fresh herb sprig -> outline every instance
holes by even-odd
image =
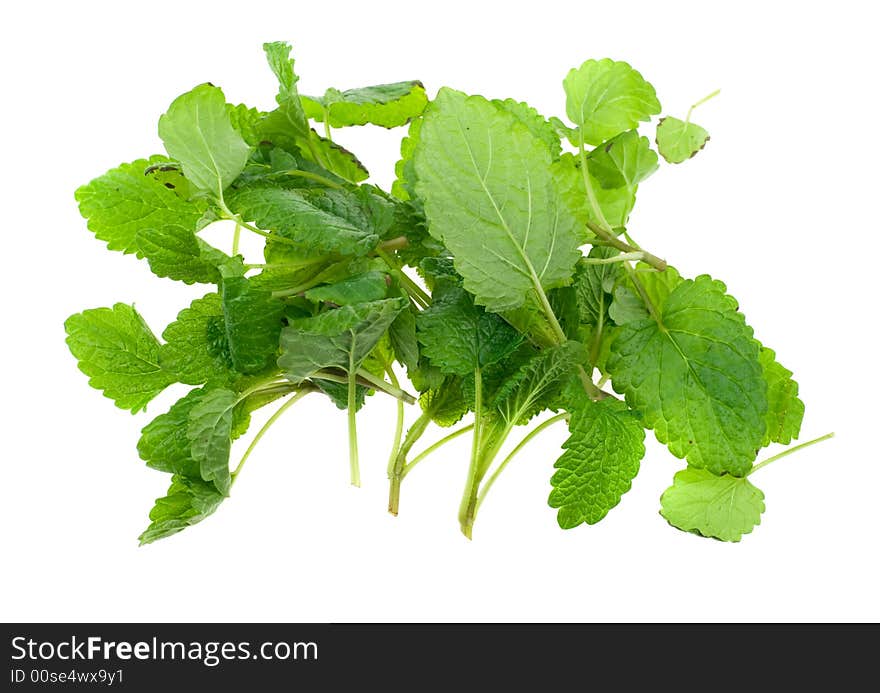
[[[402,481],[435,450],[463,434],[471,435],[471,452],[458,517],[462,532],[470,538],[478,511],[500,473],[529,441],[554,424],[566,421],[570,432],[552,478],[549,502],[563,528],[596,523],[620,502],[640,468],[646,428],[687,464],[661,498],[661,515],[681,530],[735,542],[761,521],[763,494],[749,479],[763,465],[829,436],[802,444],[755,465],[760,448],[797,439],[805,410],[792,375],[756,337],[724,284],[706,275],[687,278],[633,240],[628,223],[640,184],[659,168],[659,156],[679,164],[702,150],[710,136],[691,120],[693,106],[684,120],[663,117],[656,128],[656,150],[638,128],[662,111],[653,87],[626,62],[588,60],[564,78],[567,123],[512,100],[490,100],[443,87],[431,103],[420,81],[408,81],[348,90],[328,89],[322,97],[300,96],[288,43],[263,45],[279,85],[276,109],[267,112],[228,103],[219,87],[204,83],[177,98],[158,122],[166,153],[123,164],[78,189],[75,195],[90,230],[111,249],[143,258],[158,277],[216,286],[184,308],[158,339],[131,304],[85,310],[66,320],[67,344],[92,386],[135,414],[173,382],[193,386],[187,394],[144,427],[137,448],[146,465],[171,475],[170,491],[156,502],[140,542],[150,543],[199,522],[219,508],[264,432],[306,394],[324,395],[348,413],[350,482],[361,484],[356,414],[371,393],[381,392],[398,400],[389,465],[389,511],[398,514]],[[366,182],[369,174],[360,160],[333,141],[332,129],[370,124],[390,128],[409,124],[390,193]],[[229,460],[233,441],[246,434],[254,410],[277,406],[234,467]],[[203,241],[199,232],[219,219],[233,223],[228,253]],[[430,426],[453,427],[467,416],[471,420],[415,455],[416,444]],[[243,232],[264,239],[262,262],[248,262],[239,250]],[[419,416],[405,429],[406,408],[418,400]],[[509,437],[526,430],[507,455],[502,455]],[[402,369],[413,387],[399,383]]]

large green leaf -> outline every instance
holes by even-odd
[[[379,237],[372,228],[369,214],[359,199],[347,191],[283,189],[268,187],[252,187],[237,191],[230,196],[229,205],[246,220],[255,222],[261,228],[271,230],[301,247],[303,254],[334,253],[345,255],[363,255],[375,248],[379,241]]]
[[[79,369],[89,377],[89,384],[114,400],[117,406],[135,413],[146,408],[146,404],[174,381],[175,377],[159,364],[159,342],[133,306],[117,303],[111,308],[89,309],[69,317],[65,323],[68,347],[78,362]]]
[[[214,512],[224,498],[213,485],[197,478],[175,475],[166,496],[157,499],[149,515],[151,523],[139,538],[141,546],[174,534],[201,521]]]
[[[159,134],[170,157],[180,162],[187,180],[201,190],[209,191],[218,198],[222,198],[223,192],[243,170],[251,150],[240,133],[232,125],[225,98],[221,89],[209,84],[203,84],[175,99],[159,121]]]
[[[190,201],[175,192],[175,184],[147,174],[148,170],[159,170],[171,161],[159,155],[123,164],[77,189],[75,195],[81,213],[88,221],[88,228],[111,249],[147,258],[155,274],[188,282],[215,282],[217,277],[216,265],[226,257],[196,237],[194,232],[207,207],[205,200]]]
[[[423,84],[418,81],[405,81],[340,91],[336,89],[328,89],[322,97],[301,96],[302,102],[307,117],[323,122],[329,114],[329,125],[337,128],[341,127],[373,124],[388,128],[394,128],[405,124],[422,113],[428,101]]]
[[[607,367],[617,391],[625,394],[629,405],[642,415],[646,427],[653,429],[659,441],[665,443],[675,456],[687,459],[691,465],[719,474],[727,471],[740,477],[749,471],[766,432],[767,397],[757,345],[734,299],[727,295],[725,285],[704,275],[694,280],[685,280],[671,292],[663,305],[657,307],[659,319],[641,318],[621,326],[614,341]]]
[[[641,75],[626,62],[619,62],[607,59],[589,60],[569,72],[563,83],[566,95],[566,111],[570,120],[579,127],[585,143],[598,145],[624,131],[637,127],[640,121],[649,120],[651,115],[660,113],[660,105],[653,87]]]
[[[441,289],[435,290],[432,304],[417,316],[416,323],[423,353],[446,375],[467,375],[478,369],[498,362],[517,348],[522,338],[506,321],[496,314],[487,312],[481,307],[474,304],[473,297],[461,287],[445,283]]]
[[[661,515],[672,525],[682,530],[725,541],[737,542],[759,524],[764,508],[764,494],[746,478],[727,475],[716,476],[706,470],[689,467],[675,474],[673,485],[664,492],[661,498]]]
[[[360,366],[401,311],[405,308],[406,304],[402,299],[395,298],[360,304],[348,305],[322,313],[314,317],[295,320],[282,330],[280,341],[282,352],[278,362],[286,377],[295,382],[305,380],[324,368],[335,367],[350,372]]]
[[[535,137],[513,114],[479,96],[470,96],[444,87],[425,114],[415,155],[416,188],[424,203],[430,232],[450,250],[467,289],[481,305],[494,312],[517,308],[546,290],[569,283],[579,253],[579,221],[568,206],[550,169],[552,158],[545,143]]]
[[[492,100],[493,104],[509,112],[515,119],[526,127],[533,136],[540,140],[547,146],[548,150],[555,159],[561,152],[561,143],[559,135],[555,127],[549,122],[534,108],[523,102],[519,102],[513,99],[499,100]]]
[[[584,397],[582,404],[571,412],[569,424],[570,436],[563,445],[565,451],[554,465],[557,470],[551,480],[553,489],[549,497],[549,506],[558,508],[557,521],[563,529],[572,528],[582,523],[594,524],[602,520],[628,490],[639,469],[640,462],[645,452],[644,441],[645,433],[636,416],[620,400],[610,399],[595,403]]]
[[[231,476],[229,468],[229,457],[233,435],[233,410],[239,399],[235,392],[225,389],[208,390],[189,411],[187,430],[187,435],[190,441],[192,458],[199,466],[199,471],[202,479],[213,483],[221,494],[227,495],[231,484]]]

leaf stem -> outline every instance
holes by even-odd
[[[396,405],[396,423],[393,441],[389,458],[388,468],[393,469],[400,446],[403,433],[404,417],[404,403],[402,399],[398,399]],[[400,390],[399,382],[393,370],[393,364],[388,364],[386,368],[386,372],[392,385]]]
[[[625,253],[642,252],[641,261],[652,266],[656,270],[661,271],[665,270],[668,266],[666,261],[649,252],[636,247],[620,240],[617,236],[591,221],[587,220],[587,227],[596,234],[601,240],[603,244],[611,246]]]
[[[376,389],[381,390],[404,401],[409,404],[414,404],[417,398],[403,390],[397,385],[388,383],[383,379],[376,376],[363,368],[357,369],[357,376],[371,385]]]
[[[592,264],[597,265],[610,264],[618,262],[637,261],[644,259],[644,252],[642,251],[625,252],[609,258],[600,258],[584,257],[579,261],[584,264]]]
[[[591,207],[595,215],[599,222],[599,225],[609,236],[614,237],[612,229],[599,204],[594,191],[590,177],[582,130],[578,129],[580,134],[578,149],[581,164],[582,176],[584,181],[586,194]]]
[[[836,434],[831,432],[819,437],[787,449],[780,453],[769,458],[754,466],[750,471],[747,476],[749,476],[755,472],[773,462],[783,458],[805,448],[830,439]]]
[[[474,424],[471,423],[456,430],[442,438],[428,447],[416,456],[408,463],[404,467],[400,476],[403,478],[420,462],[444,445],[448,443],[474,428]]]
[[[375,249],[375,254],[383,260],[398,280],[405,291],[420,307],[425,308],[431,304],[431,297],[403,271],[402,266],[394,257],[387,252],[386,248],[381,245]]]
[[[328,141],[333,142],[330,123],[329,124],[329,119],[330,115],[327,106],[322,106],[324,118],[324,126],[325,136]]]
[[[230,487],[234,483],[245,463],[259,442],[271,426],[292,406],[306,395],[313,391],[313,387],[305,387],[296,392],[294,396],[281,405],[272,415],[259,430],[252,440],[235,469],[231,475],[231,482]]]
[[[482,380],[480,368],[476,368],[474,372],[475,384],[475,397],[474,420],[471,458],[466,483],[459,510],[459,521],[462,532],[468,539],[472,539],[472,532],[475,515],[481,462],[482,400]]]
[[[424,433],[431,421],[431,415],[427,412],[423,411],[409,429],[393,463],[388,470],[388,476],[390,481],[388,510],[391,514],[396,516],[399,510],[400,488],[407,455],[415,443]]]
[[[239,247],[241,232],[241,225],[239,221],[236,221],[233,236],[231,254],[233,257],[239,254]]]
[[[349,444],[350,479],[353,486],[360,487],[360,477],[358,452],[356,418],[357,390],[357,377],[355,371],[354,351],[349,353],[349,361],[347,399],[347,409]]]
[[[529,432],[513,449],[505,458],[489,478],[483,488],[480,492],[477,501],[476,510],[478,511],[486,496],[500,474],[514,457],[536,436],[549,427],[561,420],[567,419],[571,416],[566,412],[562,412],[544,421]]]
[[[689,123],[692,113],[696,108],[710,100],[720,94],[721,89],[717,89],[712,92],[691,105],[688,111],[685,123]]]

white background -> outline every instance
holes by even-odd
[[[878,604],[877,303],[877,175],[878,52],[870,3],[690,3],[670,2],[436,3],[154,2],[146,3],[13,3],[5,8],[0,47],[3,68],[2,149],[2,475],[0,482],[0,617],[4,620],[312,620],[878,620]],[[63,319],[84,308],[133,301],[158,333],[202,289],[152,277],[145,263],[107,251],[87,230],[74,205],[73,189],[118,163],[161,151],[155,121],[175,96],[206,80],[222,86],[229,100],[270,109],[276,85],[261,52],[262,41],[291,40],[304,94],[418,77],[432,94],[443,84],[493,97],[525,98],[547,115],[564,113],[562,76],[587,58],[608,56],[632,62],[656,87],[665,112],[683,117],[690,103],[719,86],[723,93],[694,115],[713,135],[705,151],[680,167],[665,166],[642,186],[630,230],[638,240],[692,276],[705,271],[725,280],[759,335],[796,374],[807,408],[802,440],[835,430],[837,438],[766,468],[753,478],[767,495],[763,523],[740,544],[723,544],[675,531],[657,513],[659,496],[681,465],[649,436],[648,452],[632,490],[600,525],[562,532],[545,501],[564,426],[543,435],[506,472],[481,510],[472,543],[460,536],[455,516],[468,456],[464,437],[407,478],[399,519],[387,515],[385,467],[395,408],[389,398],[373,397],[361,418],[363,489],[348,486],[344,414],[315,397],[296,406],[252,455],[231,498],[205,523],[144,549],[135,542],[154,498],[164,494],[169,478],[142,465],[135,450],[139,429],[183,392],[172,388],[135,418],[90,389],[64,346]],[[389,185],[401,131],[360,128],[337,134],[369,165],[378,184]]]

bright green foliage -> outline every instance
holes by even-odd
[[[349,372],[360,366],[404,307],[400,299],[387,299],[373,302],[346,306],[324,312],[312,318],[306,318],[294,321],[281,332],[281,355],[277,362],[291,382],[298,382],[310,377],[325,368],[339,368]]]
[[[710,138],[708,132],[703,128],[696,124],[671,117],[662,118],[657,126],[656,141],[659,152],[668,163],[680,163],[694,156],[703,149]]]
[[[644,441],[645,433],[638,418],[620,401],[608,399],[598,402],[584,401],[582,406],[572,411],[569,423],[570,436],[563,445],[565,451],[555,464],[557,470],[550,481],[554,488],[549,497],[549,507],[558,508],[557,519],[561,528],[568,529],[583,523],[594,524],[603,519],[629,489],[639,470],[639,464],[645,452]]]
[[[224,389],[208,390],[190,410],[188,416],[187,435],[190,441],[192,458],[198,464],[201,478],[207,481],[212,481],[220,493],[227,496],[231,482],[229,461],[233,424],[233,409],[239,400],[234,392]]]
[[[415,155],[416,189],[424,201],[430,233],[451,251],[466,289],[476,296],[476,302],[494,312],[516,308],[535,297],[534,293],[569,283],[578,254],[578,225],[550,171],[551,156],[543,142],[537,138],[508,111],[482,98],[443,88],[426,113]]]
[[[682,282],[657,309],[657,316],[629,322],[622,326],[614,342],[608,366],[616,390],[625,394],[627,403],[643,416],[644,424],[654,430],[659,441],[665,443],[676,457],[686,458],[692,466],[706,469],[716,474],[730,473],[741,477],[748,472],[766,432],[767,391],[758,357],[758,347],[733,298],[727,295],[724,284],[704,276]]]
[[[618,188],[622,187],[633,188],[658,169],[658,156],[651,148],[648,138],[639,136],[636,130],[629,130],[616,136],[595,149],[589,156],[588,165],[590,173],[600,184],[603,188]]]
[[[169,164],[170,160],[160,155],[123,164],[77,189],[75,195],[82,216],[88,219],[88,226],[98,239],[106,242],[109,249],[135,254],[139,257],[150,257],[139,244],[139,234],[149,231],[161,233],[170,228],[168,232],[177,236],[181,229],[192,235],[206,207],[205,203],[189,202],[154,177],[146,174],[147,168]]]
[[[388,290],[387,274],[376,271],[370,271],[352,276],[342,281],[308,290],[304,294],[308,300],[343,305],[376,301],[386,298]]]
[[[576,371],[577,366],[585,361],[586,356],[582,345],[573,341],[569,341],[559,346],[543,350],[528,361],[507,379],[495,395],[495,406],[504,420],[510,424],[522,425],[541,411],[548,408],[556,399],[561,388]]]
[[[607,59],[589,60],[569,72],[563,83],[566,95],[566,111],[569,118],[579,129],[585,144],[598,145],[624,131],[638,126],[639,122],[648,120],[650,116],[660,112],[660,105],[653,87],[635,70],[625,62],[618,62]]]
[[[232,360],[223,312],[223,303],[219,293],[211,293],[194,301],[179,313],[176,320],[167,326],[162,335],[166,343],[159,349],[159,362],[162,368],[174,375],[179,382],[194,385],[205,383],[212,379],[227,380],[234,376]]]
[[[121,303],[74,314],[65,323],[68,346],[92,386],[134,413],[174,382],[190,388],[143,427],[136,449],[148,468],[170,475],[169,493],[155,502],[141,544],[173,535],[212,514],[228,494],[265,430],[305,394],[315,393],[346,412],[351,482],[361,483],[357,412],[383,396],[397,400],[388,438],[389,511],[398,515],[402,483],[436,449],[466,433],[472,437],[457,520],[468,539],[486,495],[520,449],[546,428],[567,419],[569,435],[555,464],[549,501],[562,528],[597,524],[618,503],[639,471],[647,428],[689,465],[662,496],[662,515],[677,528],[733,542],[759,523],[764,497],[746,478],[752,471],[830,435],[788,449],[752,467],[759,447],[797,439],[804,414],[797,383],[772,350],[759,343],[723,284],[705,275],[686,280],[655,253],[664,229],[631,225],[638,188],[658,169],[658,154],[673,163],[691,157],[709,139],[703,128],[668,117],[657,126],[656,147],[637,129],[661,109],[653,87],[628,63],[590,59],[564,77],[567,124],[515,99],[489,99],[441,86],[433,103],[416,79],[302,97],[289,43],[275,42],[262,46],[278,87],[272,111],[227,103],[221,90],[207,82],[176,98],[158,122],[167,153],[122,164],[76,190],[76,200],[90,231],[110,249],[144,258],[155,275],[212,287],[189,295],[159,340],[132,306]],[[390,193],[365,181],[369,174],[356,155],[332,141],[332,128],[368,125],[392,128],[408,124]],[[273,409],[236,462],[229,459],[234,441],[248,433],[254,411]],[[454,429],[429,446],[418,439],[434,425]],[[221,239],[215,248],[200,236],[216,220],[210,237]],[[301,429],[310,439],[334,433]]]
[[[775,352],[769,348],[761,347],[759,357],[767,387],[768,407],[766,423],[767,429],[762,445],[769,445],[772,441],[786,445],[798,438],[805,409],[804,404],[798,397],[798,383],[792,379],[793,373],[776,361]]]
[[[307,117],[323,122],[329,117],[330,127],[340,127],[373,124],[388,128],[394,128],[405,124],[422,113],[428,101],[423,85],[417,81],[409,81],[341,91],[332,88],[327,90],[323,97],[301,96],[302,102]]]
[[[222,193],[243,170],[251,149],[240,133],[232,125],[224,95],[220,89],[209,84],[203,84],[176,99],[159,121],[159,134],[170,157],[179,162],[188,181],[201,190],[208,191],[222,199]]]
[[[213,485],[202,480],[175,475],[173,479],[167,495],[157,500],[149,515],[151,522],[148,528],[140,535],[139,540],[142,545],[170,536],[201,521],[215,511],[224,498]]]
[[[373,249],[380,240],[369,224],[369,220],[360,201],[350,194],[333,190],[314,192],[305,190],[259,187],[243,189],[230,197],[230,207],[246,220],[255,222],[260,228],[273,230],[279,235],[312,253],[336,253],[346,255],[361,255]]]
[[[159,364],[159,342],[133,306],[117,303],[111,308],[90,309],[69,317],[65,323],[68,347],[78,362],[80,370],[89,377],[89,384],[114,400],[117,406],[135,413],[146,408],[147,403],[174,381],[174,377]]]
[[[516,331],[500,317],[474,304],[474,299],[462,287],[447,284],[442,291],[435,291],[432,305],[417,316],[418,338],[425,356],[445,374],[462,376],[500,361],[508,355],[519,345],[521,338]]]
[[[661,515],[672,525],[682,530],[726,541],[737,542],[757,526],[764,511],[764,494],[746,478],[727,475],[716,476],[706,470],[688,467],[675,475],[673,485],[664,492],[661,498]]]
[[[278,345],[284,309],[283,303],[245,277],[235,276],[224,278],[221,283],[221,297],[226,343],[232,367],[238,372],[244,374],[257,374],[274,364],[278,354]]]

